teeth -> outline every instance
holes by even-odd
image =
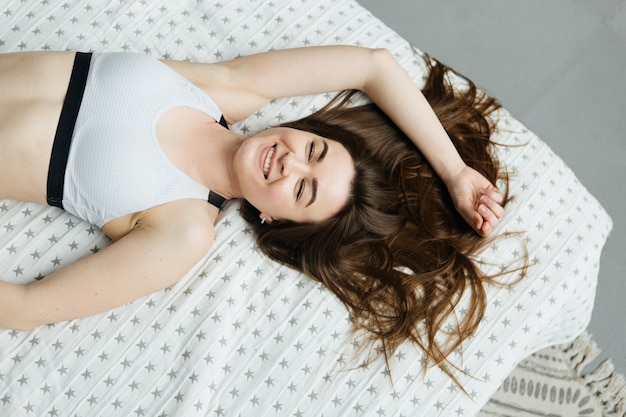
[[[269,170],[271,162],[271,159],[274,153],[275,149],[275,147],[273,147],[269,150],[264,163],[264,167],[263,171],[265,178],[267,178],[269,174]]]

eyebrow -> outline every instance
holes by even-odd
[[[327,141],[324,140],[323,143],[323,149],[318,159],[318,162],[323,160],[327,153],[329,148]]]
[[[308,207],[315,202],[317,195],[318,182],[317,178],[313,178],[312,183],[312,195],[310,201],[307,203],[306,207]]]

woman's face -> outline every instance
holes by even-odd
[[[247,139],[240,148],[235,158],[235,168],[241,192],[244,198],[261,212],[261,217],[266,217],[268,222],[275,220],[290,220],[300,222],[315,222],[327,219],[338,213],[347,201],[355,171],[352,159],[348,152],[340,143],[306,132],[289,128],[274,128],[262,132]]]

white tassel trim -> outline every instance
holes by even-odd
[[[570,344],[565,346],[563,350],[568,356],[575,371],[582,379],[590,390],[592,394],[596,396],[603,406],[605,416],[626,417],[626,381],[623,375],[615,372],[614,366],[610,360],[606,360],[599,365],[596,369],[588,373],[583,373],[583,368],[594,360],[599,355],[600,350],[587,331],[578,337]]]

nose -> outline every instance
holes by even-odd
[[[308,169],[308,165],[304,162],[297,158],[297,156],[292,152],[287,152],[283,157],[281,161],[281,172],[283,176],[287,176],[291,174],[303,175]]]

